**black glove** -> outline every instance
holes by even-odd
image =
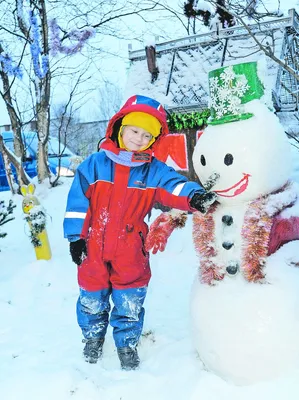
[[[75,264],[80,265],[87,255],[87,250],[86,241],[83,239],[79,239],[79,240],[72,242],[70,242],[70,252],[72,259],[72,260]]]
[[[208,211],[209,206],[215,202],[217,198],[217,194],[213,192],[206,192],[202,193],[200,192],[196,192],[193,196],[190,201],[190,206],[204,214]]]

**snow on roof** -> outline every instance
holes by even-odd
[[[226,29],[222,29],[218,32],[211,32],[207,34],[196,35],[156,45],[156,57],[159,74],[157,79],[151,84],[151,75],[148,69],[144,50],[133,51],[130,53],[131,65],[129,70],[125,94],[126,98],[134,94],[146,95],[157,99],[167,108],[181,111],[191,109],[202,109],[208,107],[208,71],[221,67],[224,58],[223,66],[244,62],[264,60],[264,77],[262,76],[266,91],[270,97],[276,81],[278,69],[278,64],[264,54],[258,47],[254,40],[243,27],[234,27]],[[276,57],[281,58],[285,27],[290,25],[291,18],[282,18],[267,23],[251,26],[257,38],[262,44],[270,46]]]

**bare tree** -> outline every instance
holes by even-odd
[[[108,120],[118,111],[122,101],[122,90],[116,85],[112,82],[106,80],[97,91],[97,97],[98,105],[97,107],[98,119],[103,120]]]
[[[54,187],[57,185],[60,177],[61,157],[63,157],[65,151],[67,147],[67,143],[70,139],[72,128],[74,125],[74,114],[73,105],[70,97],[70,99],[66,104],[61,104],[59,108],[56,112],[55,118],[53,122],[57,132],[58,144],[59,142],[58,149],[58,153],[54,155],[58,156],[58,166],[57,170],[58,172],[55,178],[51,182],[51,186]]]
[[[9,55],[8,51],[4,51],[4,41],[2,38],[0,45],[1,64],[0,75],[3,86],[2,97],[5,102],[14,135],[14,147],[16,155],[20,158],[17,168],[18,181],[19,185],[28,182],[20,163],[25,159],[25,150],[22,137],[22,132],[25,122],[21,119],[17,102],[12,95],[12,87],[16,82],[16,78],[20,74],[20,65],[29,52],[30,47],[32,66],[32,71],[31,80],[35,88],[35,106],[33,112],[34,118],[37,122],[38,140],[38,151],[37,155],[38,174],[38,178],[40,182],[50,175],[47,162],[47,149],[49,112],[50,90],[49,50],[49,46],[47,20],[47,15],[44,0],[31,1],[28,15],[25,17],[24,1],[20,0],[15,0],[15,8],[10,18],[11,25],[7,26],[8,20],[6,17],[0,27],[0,30],[6,32],[7,36],[6,49],[8,49],[12,39],[18,37],[18,44],[21,44],[21,49],[17,66],[14,66],[12,58]],[[8,75],[12,75],[11,80]]]
[[[18,182],[20,182],[20,185],[29,183],[28,178],[23,169],[22,162],[25,158],[25,151],[24,144],[22,138],[22,124],[19,116],[16,109],[13,104],[10,81],[8,71],[7,71],[3,60],[1,57],[0,62],[1,67],[0,70],[0,75],[3,85],[3,91],[0,91],[1,96],[6,104],[7,111],[9,115],[14,136],[14,149],[16,157],[10,156],[9,152],[4,143],[2,137],[1,138],[0,149],[2,153],[4,160],[6,173],[10,188],[13,194],[15,190],[12,184],[12,179],[13,179],[10,166],[10,162],[14,165],[17,175]],[[5,57],[3,48],[0,41],[0,56]]]
[[[273,4],[273,9],[268,8],[267,4],[262,0],[225,0],[207,0],[203,1],[189,0],[185,0],[181,8],[184,12],[182,13],[189,18],[194,19],[193,27],[195,27],[195,20],[201,20],[204,25],[210,25],[213,30],[215,27],[212,23],[212,19],[216,16],[224,28],[235,24],[244,27],[259,49],[267,56],[280,66],[299,82],[298,68],[293,68],[287,60],[282,60],[275,55],[273,49],[269,43],[259,39],[258,35],[260,32],[258,29],[252,30],[250,25],[254,22],[258,25],[267,17],[280,17],[283,15],[280,10],[280,5],[281,1],[277,0],[276,7]],[[190,24],[186,25],[181,18],[182,14],[166,5],[160,5],[171,15],[176,14],[178,22],[179,20],[190,35]],[[193,28],[191,34],[198,33],[197,29]],[[294,60],[293,65],[296,65],[296,60]],[[229,18],[222,18],[226,15]],[[297,37],[294,41],[298,42]],[[250,24],[247,20],[251,20]]]
[[[79,7],[77,1],[53,0],[7,0],[0,2],[0,76],[3,88],[1,95],[5,102],[9,115],[15,139],[15,151],[20,160],[24,159],[24,147],[21,133],[25,124],[31,120],[36,120],[37,125],[38,145],[37,161],[39,182],[51,177],[48,165],[47,143],[49,136],[50,108],[52,80],[53,76],[80,75],[91,59],[96,66],[98,58],[103,57],[101,45],[101,37],[105,36],[123,37],[124,27],[129,33],[128,26],[122,22],[133,15],[143,18],[144,14],[157,8],[159,1],[128,1],[124,0],[100,1],[93,0],[89,1],[82,0]],[[17,86],[17,76],[20,72],[20,66],[26,75],[21,88],[27,90],[27,96],[31,97],[33,105],[31,111],[28,102],[22,102],[11,94]],[[74,54],[80,54],[81,62],[74,68],[66,61]],[[26,183],[25,178],[21,172],[21,167],[17,167],[19,184]],[[87,46],[87,40],[94,38],[94,42]]]
[[[193,19],[192,30],[193,35],[196,33],[195,24],[197,19],[201,19],[204,25],[212,28],[211,24],[213,19],[217,18],[217,21],[222,24],[222,27],[229,27],[234,25],[235,23],[234,19],[230,13],[222,8],[217,6],[219,5],[225,7],[225,0],[216,0],[217,5],[215,7],[214,3],[212,7],[208,1],[189,0],[184,2],[184,13],[188,20],[188,25],[190,25],[190,19]]]
[[[253,17],[256,12],[256,8],[257,6],[258,0],[246,0],[246,9],[248,13],[249,18],[250,17]]]
[[[111,82],[105,81],[99,89],[94,94],[92,98],[89,102],[91,110],[89,114],[89,118],[88,122],[84,122],[80,121],[80,104],[77,103],[78,99],[82,100],[84,93],[79,90],[76,96],[74,95],[71,102],[62,103],[53,108],[53,116],[56,116],[51,122],[51,135],[55,136],[62,142],[61,149],[64,150],[64,145],[68,146],[72,151],[84,158],[96,151],[99,140],[104,137],[107,125],[110,118],[118,111],[122,101],[122,91],[118,86]]]
[[[45,0],[31,0],[31,8],[29,12],[29,22],[25,17],[24,3],[23,0],[16,0],[17,16],[18,26],[24,37],[29,43],[31,52],[33,68],[33,81],[35,92],[35,105],[34,114],[37,123],[38,143],[37,159],[38,173],[38,179],[40,183],[45,179],[50,176],[47,160],[47,144],[49,133],[50,107],[49,108],[50,98],[50,81],[51,77],[49,65],[49,34],[46,5]]]
[[[279,65],[285,70],[299,82],[299,77],[298,70],[291,67],[286,61],[279,58],[275,55],[272,47],[268,43],[264,43],[258,38],[257,34],[258,32],[252,30],[250,25],[246,21],[245,19],[248,14],[246,7],[241,7],[239,2],[232,1],[230,4],[230,8],[229,10],[225,7],[218,4],[217,0],[205,0],[216,6],[217,6],[225,11],[230,13],[236,20],[236,21],[246,29],[249,35],[253,40],[261,51]],[[263,13],[263,19],[267,14],[267,16],[276,15],[275,13],[270,13],[270,12],[265,15]],[[260,20],[260,16],[257,12],[257,19]]]

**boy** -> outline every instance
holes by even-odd
[[[110,323],[113,328],[113,334],[122,370],[137,369],[140,361],[137,350],[137,345],[143,328],[144,310],[143,306],[150,277],[149,255],[144,245],[148,229],[144,219],[156,201],[168,206],[184,210],[198,210],[204,213],[215,200],[216,196],[213,192],[207,193],[198,183],[192,182],[152,156],[153,152],[162,137],[168,133],[165,109],[158,102],[148,97],[135,95],[129,98],[123,107],[109,121],[105,140],[101,144],[101,150],[87,158],[78,168],[68,196],[64,227],[64,235],[70,242],[70,252],[73,260],[78,266],[78,280],[80,291],[77,307],[77,318],[83,334],[85,345],[83,352],[86,362],[95,363],[101,357],[104,340],[109,320],[110,305],[109,300],[111,295],[114,306],[110,316]]]

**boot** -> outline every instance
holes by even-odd
[[[119,359],[121,364],[121,368],[124,370],[134,370],[138,368],[140,363],[140,360],[138,355],[137,348],[125,347],[121,347],[123,348],[117,348],[117,351]]]
[[[104,342],[104,338],[94,338],[92,339],[83,339],[83,343],[85,343],[85,345],[83,351],[83,355],[85,359],[86,362],[93,363],[97,363],[98,359],[101,358],[102,354],[103,346]]]

